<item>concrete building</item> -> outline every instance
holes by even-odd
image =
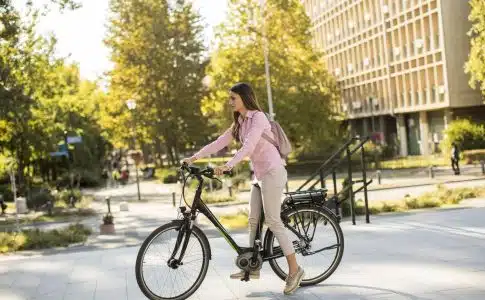
[[[468,84],[469,77],[463,72],[469,51],[469,38],[466,34],[471,26],[467,18],[470,8],[467,0],[301,0],[311,20],[314,46],[325,53],[328,69],[337,77],[342,93],[341,111],[345,113],[354,133],[372,135],[384,143],[395,145],[397,154],[404,155],[426,155],[439,151],[438,144],[443,137],[443,131],[453,119],[471,115],[474,119],[485,120],[485,106],[479,91],[472,90]]]

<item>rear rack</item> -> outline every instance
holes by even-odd
[[[285,192],[284,194],[288,196],[289,197],[285,198],[291,202],[304,202],[321,203],[325,203],[327,194],[327,190],[326,188],[322,188],[320,189],[315,189],[303,191]]]

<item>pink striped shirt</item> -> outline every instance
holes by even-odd
[[[267,134],[270,138],[274,138],[269,121],[263,112],[255,110],[247,111],[246,118],[240,117],[239,122],[241,124],[240,135],[242,142],[242,146],[237,152],[232,159],[227,162],[226,166],[232,168],[238,163],[248,156],[252,162],[256,178],[259,180],[269,171],[285,164],[275,146],[262,137],[263,132]],[[205,146],[192,157],[198,159],[202,158],[219,151],[228,145],[233,139],[230,127],[215,141]]]

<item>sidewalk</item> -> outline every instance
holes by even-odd
[[[277,278],[266,263],[263,268],[261,280],[246,283],[228,279],[230,272],[234,271],[234,253],[224,240],[216,235],[209,235],[213,255],[206,278],[196,295],[189,299],[258,299],[262,300],[291,299],[373,300],[380,299],[410,299],[414,300],[437,299],[441,300],[460,299],[485,299],[485,259],[482,252],[485,247],[485,226],[482,220],[485,212],[485,203],[477,201],[482,207],[413,214],[402,216],[379,216],[374,218],[371,224],[365,224],[360,219],[357,227],[347,222],[342,223],[346,245],[343,259],[337,271],[325,282],[317,286],[302,288],[293,296],[285,297],[282,293],[283,282]],[[135,280],[134,267],[138,247],[82,252],[32,258],[21,258],[0,262],[0,299],[11,300],[33,299],[40,300],[75,299],[146,299],[140,292]],[[301,264],[310,272],[318,265],[300,259]],[[237,242],[244,243],[247,237],[246,233],[234,235]]]

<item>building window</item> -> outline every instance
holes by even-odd
[[[382,11],[384,14],[388,14],[389,12],[389,7],[387,5],[383,5],[382,7]]]
[[[425,88],[424,91],[424,99],[423,103],[426,104],[424,103],[429,103],[430,101],[430,90],[429,88]]]
[[[347,69],[349,73],[353,72],[353,66],[351,63],[347,65]]]
[[[438,87],[437,85],[438,99],[436,99],[440,102],[444,102],[445,98],[446,89],[444,85],[439,85]]]
[[[420,52],[423,48],[424,44],[424,40],[422,39],[417,39],[414,41],[415,49],[415,53],[420,53]]]
[[[404,11],[407,7],[407,0],[402,0],[402,8]]]
[[[355,27],[355,23],[353,21],[349,21],[348,24],[349,29],[353,30]]]

